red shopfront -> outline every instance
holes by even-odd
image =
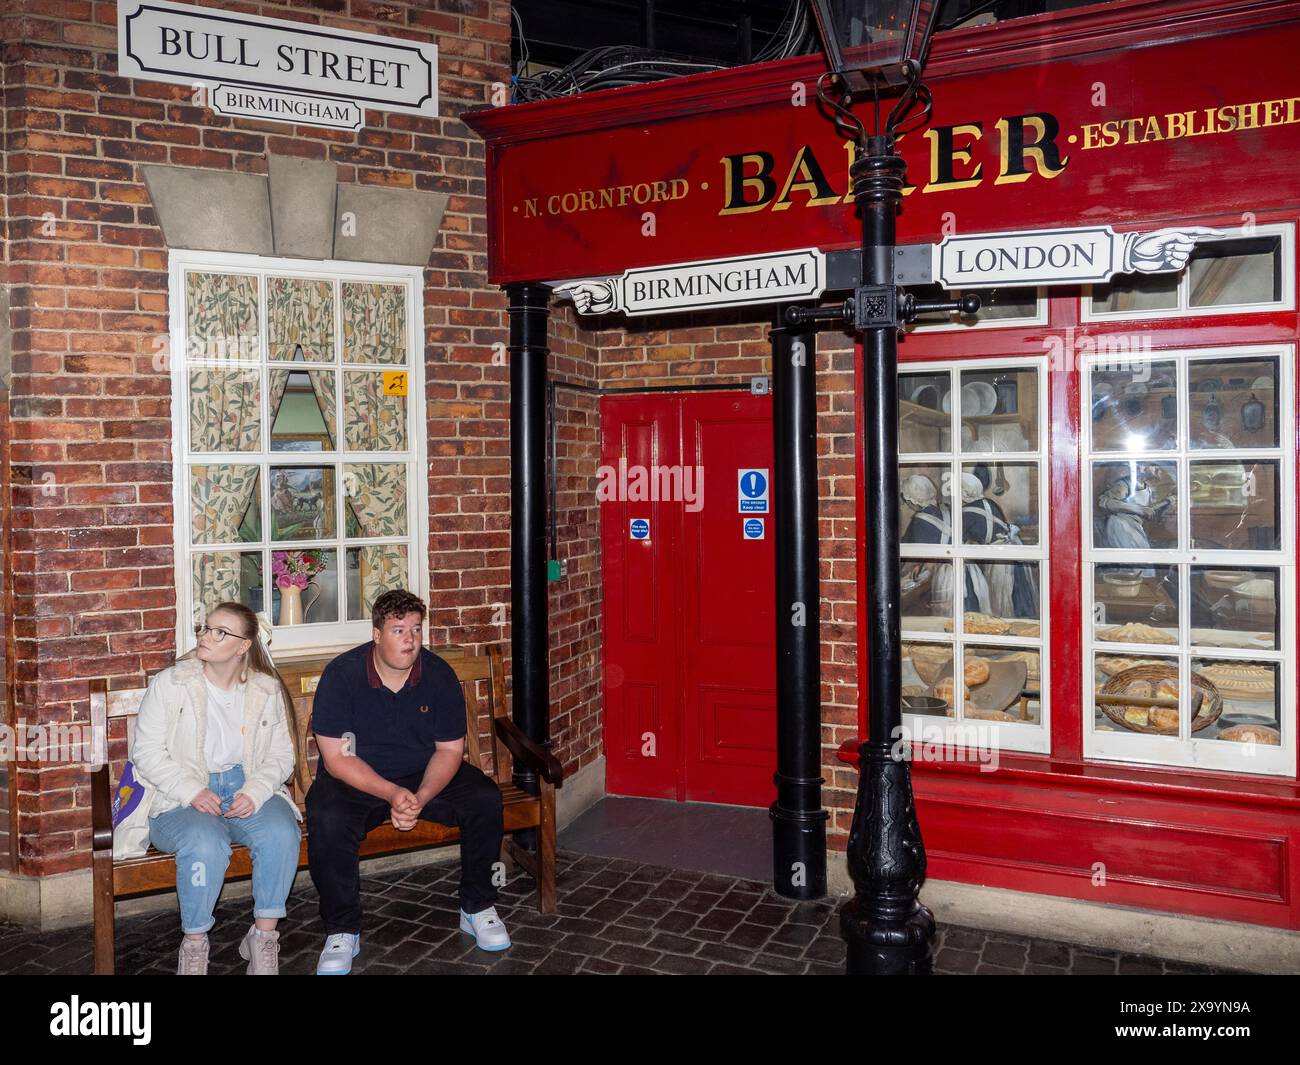
[[[1133,2],[939,36],[927,75],[936,105],[928,127],[902,139],[911,185],[899,220],[900,244],[936,243],[948,235],[1111,225],[1117,232],[1190,231],[1199,237],[1186,269],[1174,275],[1120,275],[1109,286],[997,290],[978,326],[938,320],[917,325],[900,345],[900,480],[903,490],[904,684],[929,699],[949,680],[941,711],[906,716],[917,742],[912,774],[932,878],[1300,929],[1300,791],[1296,775],[1296,229],[1300,219],[1300,92],[1291,60],[1300,44],[1300,4],[1273,2]],[[488,142],[493,282],[558,281],[651,266],[815,247],[827,252],[855,245],[843,142],[799,93],[819,72],[811,58],[499,111],[475,121]],[[865,678],[859,670],[859,727],[865,728]],[[852,764],[857,740],[842,743],[837,758]],[[647,210],[656,215],[653,240],[642,235]]]

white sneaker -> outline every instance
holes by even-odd
[[[325,946],[320,956],[316,971],[316,975],[345,975],[351,972],[352,961],[359,953],[360,934],[338,933],[327,937]]]
[[[473,935],[479,948],[488,951],[500,951],[508,949],[512,945],[508,934],[494,907],[490,907],[472,915],[466,914],[462,909],[459,913],[461,931]]]
[[[206,975],[208,970],[209,948],[208,936],[204,934],[201,940],[190,940],[187,936],[183,936],[179,952],[177,975]]]

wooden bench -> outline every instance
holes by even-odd
[[[506,714],[501,647],[492,644],[481,654],[439,655],[454,669],[464,691],[467,719],[465,758],[485,771],[479,730],[481,717],[490,722],[491,774],[503,794],[505,838],[502,857],[525,868],[535,879],[539,912],[554,913],[556,906],[555,867],[555,788],[561,785],[564,771],[556,758],[525,736]],[[94,932],[95,973],[113,974],[115,900],[175,890],[174,856],[151,849],[143,856],[114,863],[112,851],[112,786],[107,754],[103,765],[91,774]],[[459,840],[457,828],[421,821],[410,831],[399,831],[389,821],[369,832],[359,852],[365,858],[445,845]],[[91,680],[91,719],[96,735],[107,738],[109,722],[125,718],[129,749],[144,688],[108,691],[105,679]],[[297,759],[291,789],[301,811],[312,779],[309,755],[310,703],[295,697],[294,726],[298,736]],[[512,766],[515,759],[535,772],[539,782],[539,795],[526,794],[512,783]],[[249,853],[246,847],[234,846],[225,879],[248,879],[252,873]],[[535,854],[516,845],[509,833],[537,829]],[[307,825],[304,821],[298,868],[307,867]]]

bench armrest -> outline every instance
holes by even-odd
[[[506,717],[497,717],[493,719],[497,737],[501,740],[510,752],[513,758],[527,766],[549,783],[557,787],[561,785],[563,780],[563,768],[560,762],[549,752],[527,737],[511,719]]]
[[[111,854],[113,846],[112,804],[110,772],[109,766],[105,764],[91,772],[92,853],[107,851]]]

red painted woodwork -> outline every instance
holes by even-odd
[[[939,35],[926,78],[936,100],[929,133],[913,132],[899,141],[912,183],[899,220],[899,242],[935,241],[949,231],[982,232],[1108,223],[1119,228],[1189,215],[1254,210],[1257,188],[1271,188],[1280,202],[1300,202],[1300,169],[1294,166],[1300,107],[1291,75],[1300,42],[1300,10],[1293,3],[1130,3]],[[854,246],[859,234],[847,202],[849,157],[844,140],[818,110],[812,87],[822,67],[814,56],[702,75],[574,99],[517,105],[465,116],[488,142],[491,281],[498,283],[622,273],[627,268],[816,246],[825,249]],[[726,214],[726,156],[766,152],[772,159],[768,207]],[[1052,177],[1051,158],[1018,157],[1012,142],[1029,114],[1059,125],[1060,172]],[[1113,147],[1088,147],[1103,138],[1097,124],[1159,115],[1159,141],[1146,125],[1123,127],[1124,139]],[[804,163],[824,173],[825,188],[791,188],[782,205],[781,188],[805,149]],[[1281,102],[1234,115],[1242,130],[1204,134],[1209,111],[1217,129],[1228,124],[1218,108]],[[753,176],[761,167],[757,156],[736,175]],[[745,200],[755,203],[765,190],[751,182]],[[945,148],[939,129],[958,126],[951,144]],[[803,106],[792,105],[802,84],[812,98]],[[1029,127],[1023,136],[1028,143],[1051,131]],[[644,231],[647,211],[655,213],[653,238]],[[1161,42],[1158,52],[1131,46]]]
[[[746,467],[772,470],[771,398],[728,392],[602,398],[602,463],[606,468],[680,465],[704,471],[702,506],[682,502],[603,501],[601,505],[605,603],[605,735],[608,789],[611,793],[764,806],[774,799],[775,741],[775,595],[772,514],[766,514],[763,540],[743,540],[737,502],[737,471]],[[639,516],[652,522],[649,541],[632,541],[628,523]]]

